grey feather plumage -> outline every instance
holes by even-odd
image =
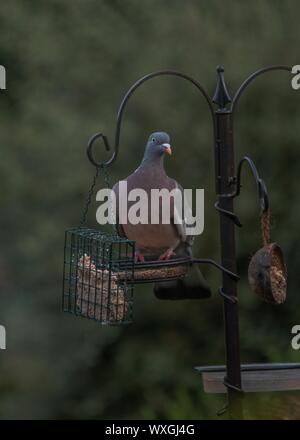
[[[148,224],[141,224],[121,223],[118,208],[119,205],[120,181],[113,187],[116,197],[116,228],[119,235],[135,240],[137,249],[143,258],[150,259],[164,258],[165,254],[168,259],[173,253],[177,256],[192,256],[192,249],[194,237],[186,234],[186,225],[184,221],[180,224],[175,221],[176,214],[182,218],[182,213],[177,213],[174,202],[170,206],[170,220],[169,224],[163,224],[160,218],[159,224],[151,224],[150,218]],[[183,189],[180,184],[173,179],[167,176],[164,167],[164,161],[165,153],[170,152],[168,147],[170,139],[168,134],[163,132],[152,133],[147,142],[143,159],[139,167],[129,176],[125,179],[128,192],[137,188],[144,190],[150,196],[151,189],[166,189],[170,191],[178,189],[183,195]],[[202,298],[210,296],[210,290],[201,273],[197,265],[190,265],[187,276],[182,280],[166,283],[165,282],[155,285],[155,295],[161,298],[168,299]],[[128,202],[128,211],[133,204]],[[148,215],[150,215],[150,203],[148,206]],[[149,203],[151,199],[148,197]]]

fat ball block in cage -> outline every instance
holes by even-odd
[[[106,325],[131,323],[132,317],[135,242],[118,236],[101,231],[81,227],[67,230],[65,234],[64,265],[63,294],[63,310],[76,315],[92,319]]]

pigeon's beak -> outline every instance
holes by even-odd
[[[162,147],[164,148],[165,153],[166,153],[170,155],[172,155],[172,152],[170,144],[166,143],[164,143],[163,145],[162,143]]]

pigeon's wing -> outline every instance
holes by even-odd
[[[190,235],[187,235],[186,230],[186,217],[183,215],[185,214],[187,209],[191,211],[191,209],[188,203],[184,199],[184,192],[182,187],[178,182],[174,181],[175,183],[175,188],[179,190],[181,192],[182,196],[182,201],[181,212],[178,212],[178,210],[174,204],[173,220],[172,218],[175,227],[176,227],[177,232],[182,242],[185,242],[187,245],[192,246],[194,240],[194,236]],[[176,215],[179,219],[179,222],[175,222]]]
[[[118,212],[119,204],[119,187],[118,183],[113,186],[112,190],[115,194],[116,199],[115,208],[115,212],[113,212],[113,216],[115,221],[115,225],[117,234],[121,237],[127,238],[122,225],[119,222],[119,210]]]

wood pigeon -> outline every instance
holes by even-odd
[[[118,234],[136,242],[136,252],[135,256],[136,262],[147,260],[167,260],[175,257],[192,256],[193,236],[186,235],[184,222],[180,224],[174,223],[174,198],[170,197],[170,220],[167,224],[163,223],[161,214],[162,203],[160,198],[158,223],[151,225],[151,190],[155,189],[159,190],[166,189],[170,191],[177,188],[183,193],[182,187],[173,179],[167,176],[164,167],[164,156],[172,154],[169,135],[164,132],[156,132],[151,134],[147,142],[143,158],[139,167],[130,175],[125,180],[127,184],[127,192],[137,189],[141,189],[147,192],[148,214],[147,224],[126,222],[121,223],[119,209],[120,182],[116,183],[113,188],[116,198],[116,227]],[[191,264],[188,268],[187,274],[184,278],[156,283],[154,287],[155,295],[161,299],[179,299],[206,298],[211,295],[211,291],[197,265]],[[134,202],[127,201],[128,213]]]

